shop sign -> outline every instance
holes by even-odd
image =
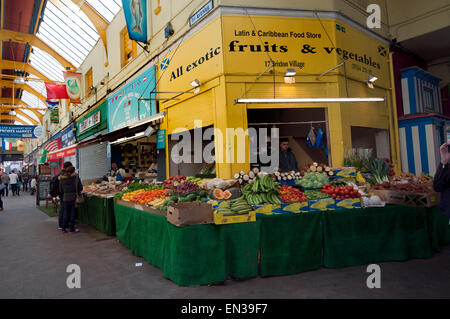
[[[172,50],[160,60],[157,68],[158,74],[158,91],[163,92],[184,92],[193,88],[190,84],[193,80],[197,79],[202,84],[223,73],[223,53],[221,35],[221,22],[218,17],[204,27],[178,46],[173,46]],[[173,97],[177,93],[169,94],[165,93],[160,95],[164,98],[168,98]],[[164,108],[164,101],[159,105]]]
[[[61,137],[61,147],[64,148],[70,145],[75,143],[75,136],[73,128],[74,130],[74,126],[72,123],[67,129],[62,132]]]
[[[199,21],[209,13],[214,8],[213,1],[211,0],[207,3],[189,18],[189,23],[190,27],[197,23]]]
[[[165,129],[160,129],[162,130],[158,130],[156,138],[156,148],[159,149],[165,149]]]
[[[386,53],[388,46],[371,36],[335,20],[325,19],[321,23],[316,19],[253,16],[251,20],[247,17],[239,16],[224,16],[223,21],[223,37],[224,73],[229,74],[260,74],[274,63],[275,72],[282,74],[289,68],[294,68],[298,75],[319,75],[335,67],[344,60],[346,66],[345,71],[349,77],[364,82],[370,74],[378,77],[376,85],[386,88],[390,88],[389,77],[389,57]],[[344,74],[344,68],[340,67],[330,73],[332,74]]]
[[[0,137],[11,138],[39,138],[42,136],[43,130],[41,126],[14,125],[0,125]]]
[[[55,152],[49,154],[48,157],[50,161],[55,160],[62,158],[73,156],[77,155],[76,154],[76,146],[73,147]]]
[[[133,124],[139,121],[147,118],[157,113],[156,110],[156,101],[149,98],[154,98],[154,93],[151,94],[155,87],[155,66],[153,65],[147,70],[135,78],[130,82],[124,86],[118,89],[111,95],[107,98],[108,106],[108,133]]]
[[[96,112],[79,123],[79,132],[80,134],[89,129],[93,127],[101,122],[101,111],[98,111]]]

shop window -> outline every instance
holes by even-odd
[[[131,40],[129,37],[128,33],[127,28],[124,28],[121,32],[121,66],[123,67],[127,64],[136,56],[137,50],[136,42]]]
[[[93,86],[92,68],[92,66],[85,74],[85,96],[87,97],[91,95],[91,92],[90,87]]]

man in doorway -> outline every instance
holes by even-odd
[[[288,138],[281,138],[280,141],[280,147],[279,164],[279,168],[281,172],[298,171],[298,166],[296,158],[294,154],[290,148],[289,147],[289,142]]]
[[[116,178],[116,181],[123,181],[123,180],[125,177],[126,173],[124,169],[118,167],[117,163],[112,163],[111,168],[112,166],[112,168],[108,174],[108,176]]]
[[[5,187],[3,191],[1,192],[4,192],[7,198],[8,196],[8,189],[10,181],[9,175],[5,172],[4,172],[1,177],[1,183],[6,186]]]
[[[441,193],[441,200],[440,204],[441,210],[443,214],[450,218],[450,153],[449,149],[450,147],[450,143],[444,143],[440,148],[441,162],[438,167],[437,171],[434,178],[433,184],[434,190]]]

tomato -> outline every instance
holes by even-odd
[[[335,199],[336,199],[337,195],[336,197],[336,194],[332,194],[332,198]]]

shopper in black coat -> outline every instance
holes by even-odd
[[[450,218],[450,153],[449,151],[450,143],[444,143],[440,148],[441,162],[435,175],[434,180],[433,186],[436,192],[441,192],[441,204],[440,202],[442,212],[448,217]]]
[[[64,212],[63,216],[62,233],[66,233],[68,227],[71,234],[78,232],[78,229],[75,229],[76,207],[76,201],[77,195],[80,195],[83,188],[81,181],[73,166],[69,166],[71,167],[66,168],[66,172],[59,176],[59,187],[60,197],[63,202],[63,208]]]

